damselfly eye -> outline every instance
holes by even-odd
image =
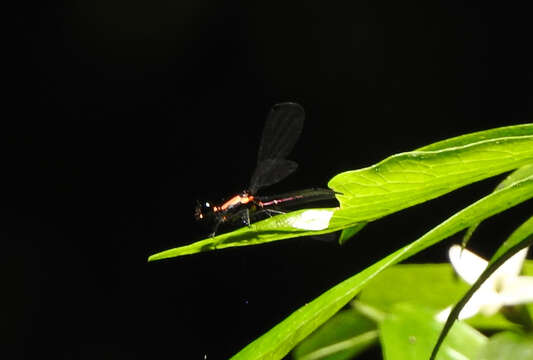
[[[194,212],[194,216],[196,220],[200,220],[205,218],[206,212],[210,208],[210,204],[208,202],[202,203],[201,203],[198,201],[197,200]]]

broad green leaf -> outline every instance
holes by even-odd
[[[337,197],[341,206],[332,219],[331,224],[341,221],[347,222],[349,220],[354,224],[361,221],[370,221],[437,197],[466,185],[513,169],[533,162],[533,135],[526,136],[492,139],[458,147],[454,147],[436,151],[418,151],[394,155],[371,167],[342,173],[331,179],[328,186],[338,193]]]
[[[441,264],[404,264],[392,266],[375,277],[360,293],[358,300],[384,311],[390,311],[397,303],[408,303],[438,310],[443,309],[458,300],[469,287],[466,283],[457,278],[451,265],[447,263]]]
[[[525,124],[514,126],[504,127],[468,134],[445,140],[417,149],[419,151],[435,151],[453,147],[466,145],[485,140],[513,136],[518,136],[531,135],[533,130],[533,124]],[[521,167],[512,173],[497,186],[496,190],[500,189],[519,179],[527,177],[527,173],[531,174],[533,170],[533,164],[532,164]],[[463,242],[462,246],[465,247],[472,235],[480,224],[476,224],[469,228],[463,238]]]
[[[456,275],[450,263],[441,264],[403,264],[392,266],[378,275],[363,289],[358,297],[360,301],[375,307],[382,311],[390,312],[393,307],[400,303],[407,303],[414,306],[421,306],[437,310],[441,310],[457,302],[468,289],[469,285]],[[468,324],[476,328],[493,329],[514,329],[518,327],[499,313],[489,317],[480,315],[467,320]]]
[[[275,216],[229,233],[224,234],[185,246],[172,249],[150,256],[149,261],[236,246],[246,246],[290,238],[332,232],[349,228],[360,230],[359,223],[371,221],[413,205],[432,199],[463,186],[533,162],[533,135],[507,137],[485,140],[467,145],[451,147],[435,151],[418,151],[394,155],[373,166],[364,169],[342,173],[334,177],[329,183],[330,188],[341,193],[336,195],[342,207],[333,213],[327,227],[317,231],[295,228],[289,224],[302,216],[302,211]],[[518,126],[522,133],[528,131],[533,134],[533,126]],[[350,235],[348,231],[340,237],[344,240]]]
[[[355,356],[374,344],[378,341],[377,324],[353,309],[338,312],[326,323],[303,341],[293,352],[293,358],[299,360],[315,360],[319,359],[338,360],[351,359]]]
[[[488,195],[454,215],[412,243],[398,250],[381,260],[325,292],[320,296],[297,310],[269,331],[242,349],[233,359],[280,359],[284,356],[299,342],[316,329],[345,305],[371,280],[385,269],[462,230],[480,221],[503,211],[533,197],[533,178],[528,178],[503,189]]]
[[[533,217],[531,217],[514,231],[511,235],[499,248],[489,262],[487,267],[476,281],[458,303],[454,306],[436,343],[430,359],[434,359],[438,352],[441,345],[450,329],[464,306],[472,296],[489,276],[495,271],[508,259],[525,247],[530,246],[533,242]],[[533,175],[525,180],[514,183],[508,187],[494,193],[502,192],[508,189],[516,186],[516,184],[522,183],[528,179],[533,179]]]
[[[476,358],[478,360],[499,360],[503,359],[522,360],[528,360],[533,359],[533,337],[530,333],[529,335],[510,332],[503,332],[497,334],[490,338],[487,344],[482,349]]]
[[[404,304],[393,307],[393,312],[380,324],[380,336],[385,360],[426,360],[430,354],[434,343],[443,325],[435,319],[435,312],[420,306],[415,306],[411,304]],[[473,359],[487,342],[486,337],[465,323],[458,323],[452,330],[443,345],[442,354],[437,359],[444,360],[456,360]]]

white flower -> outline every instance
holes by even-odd
[[[497,313],[502,306],[507,305],[514,305],[533,302],[533,276],[519,276],[524,261],[527,254],[528,248],[525,248],[517,253],[500,266],[481,286],[469,300],[459,314],[459,319],[463,319],[471,317],[478,313],[489,316]],[[450,260],[455,270],[465,281],[471,285],[476,281],[488,265],[487,261],[458,245],[453,245],[449,251]],[[447,319],[451,308],[447,308],[437,315],[437,319],[444,321]]]

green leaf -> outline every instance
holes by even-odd
[[[491,129],[467,134],[447,139],[422,147],[416,150],[423,151],[431,151],[442,150],[448,148],[467,145],[477,142],[499,138],[519,136],[529,135],[533,135],[533,124],[524,124],[520,125],[516,125]]]
[[[521,126],[492,130],[445,141],[446,145],[457,144],[489,137],[490,139],[434,151],[418,151],[394,155],[373,166],[364,169],[342,173],[330,180],[329,187],[342,194],[336,195],[342,206],[334,212],[328,226],[320,231],[306,231],[290,226],[292,221],[302,216],[302,211],[275,216],[229,233],[224,234],[185,246],[168,250],[150,256],[149,261],[230,247],[253,245],[300,236],[315,235],[349,228],[360,230],[359,223],[371,221],[413,205],[432,199],[463,186],[533,162],[533,125],[521,125]],[[501,136],[518,133],[530,135],[490,138],[495,135]],[[351,234],[348,230],[340,237],[343,241]],[[441,149],[443,143],[432,147]]]
[[[358,297],[360,301],[375,307],[381,311],[390,312],[393,307],[401,303],[407,303],[414,306],[420,306],[437,310],[442,310],[450,305],[455,304],[469,288],[468,284],[456,276],[452,266],[448,263],[441,264],[404,264],[392,266],[378,275],[363,289]],[[519,327],[499,313],[492,316],[479,315],[467,320],[468,324],[476,328],[491,329],[515,329]]]
[[[499,190],[512,184],[517,181],[519,181],[532,175],[533,175],[533,164],[529,164],[524,166],[523,166],[514,171],[501,182],[497,186],[494,191]],[[478,223],[469,228],[463,238],[462,245],[463,249],[466,246],[474,232],[480,224]]]
[[[419,306],[403,304],[395,307],[393,312],[380,324],[380,336],[385,360],[426,360],[431,352],[434,343],[443,325],[435,319],[435,312]],[[458,323],[452,330],[443,345],[443,350],[439,360],[456,360],[473,359],[487,341],[486,337],[465,323]]]
[[[522,272],[525,275],[529,276],[533,276],[533,260],[528,260],[526,259],[524,263],[523,269]]]
[[[532,216],[517,228],[504,243],[500,246],[491,259],[488,266],[486,270],[488,272],[492,272],[497,268],[491,269],[496,264],[506,260],[513,255],[508,252],[513,251],[515,253],[527,246],[529,246],[529,242],[533,240],[533,216]],[[533,179],[532,175],[529,179]],[[501,260],[502,257],[505,260]]]
[[[147,261],[151,261],[196,253],[200,252],[239,246],[246,246],[297,237],[334,232],[343,228],[344,224],[337,222],[336,226],[329,226],[330,220],[336,209],[306,209],[278,215],[263,220],[238,229],[232,232],[223,234],[184,246],[167,250],[150,256]],[[325,228],[322,230],[312,230],[319,226]]]
[[[463,281],[457,278],[451,265],[447,263],[441,264],[405,264],[392,266],[378,275],[363,289],[358,297],[359,301],[373,306],[382,311],[390,312],[393,307],[400,303],[407,303],[437,310],[442,309],[456,302],[468,289],[468,285]]]
[[[526,136],[492,139],[463,146],[434,151],[418,151],[394,155],[371,167],[342,173],[330,180],[328,187],[339,193],[337,197],[341,206],[330,222],[334,225],[338,221],[348,222],[348,218],[353,224],[362,221],[370,221],[437,197],[466,185],[513,169],[533,162],[533,135]]]
[[[334,316],[326,323],[303,341],[293,352],[293,358],[299,360],[312,360],[319,359],[338,360],[351,359],[355,356],[374,344],[378,342],[378,336],[377,325],[366,317],[354,310],[350,309],[338,313]]]
[[[483,348],[476,359],[481,360],[498,360],[502,359],[523,360],[528,360],[533,359],[533,337],[531,334],[527,335],[509,332],[502,332],[491,337],[488,342]]]
[[[458,303],[454,306],[436,343],[430,359],[434,359],[438,352],[439,348],[460,312],[464,306],[472,296],[480,287],[487,278],[495,271],[507,260],[519,251],[533,243],[533,217],[531,217],[514,231],[511,235],[499,248],[489,262],[487,267],[476,281]],[[494,193],[494,195],[507,189],[512,188],[528,179],[533,179],[533,175],[525,180],[520,181]]]
[[[490,194],[454,215],[412,243],[398,250],[381,260],[325,292],[320,296],[297,310],[269,331],[242,349],[233,359],[280,359],[285,355],[298,343],[326,321],[345,305],[371,280],[388,267],[406,259],[441,240],[458,232],[484,219],[494,215],[528,199],[533,197],[533,178],[528,178],[499,191]]]
[[[529,177],[533,175],[533,164],[529,164],[524,166],[523,166],[514,171],[501,182],[498,185],[495,189],[495,191],[506,187],[511,185],[516,182]]]
[[[354,226],[344,229],[339,237],[338,241],[339,245],[343,245],[344,244],[350,239],[354,236],[366,226],[367,222],[362,222],[360,223],[359,223]]]

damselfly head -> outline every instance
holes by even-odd
[[[212,208],[210,203],[208,202],[203,202],[197,201],[196,204],[194,214],[196,220],[203,220],[212,212]]]

